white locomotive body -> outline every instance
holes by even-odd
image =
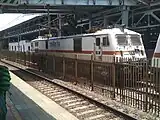
[[[38,50],[46,50],[47,49],[46,45],[48,45],[47,40],[47,38],[42,36],[39,36],[38,38],[31,41],[31,51],[36,52]]]
[[[19,41],[19,43],[17,42],[13,42],[9,43],[9,51],[13,51],[26,52],[30,52],[31,50],[31,42],[27,40],[21,40],[23,41]]]
[[[78,59],[82,59],[89,60],[91,59],[91,55],[93,55],[95,60],[99,60],[111,62],[113,61],[113,56],[115,57],[130,58],[146,58],[145,50],[143,44],[141,36],[139,33],[126,29],[114,28],[110,28],[112,29],[103,29],[96,32],[95,33],[78,35],[70,36],[57,37],[49,38],[50,39],[40,37],[31,41],[31,46],[32,51],[44,52],[48,52],[50,54],[55,54],[71,58],[75,58],[75,56],[78,56]]]
[[[152,61],[152,66],[155,67],[159,67],[160,69],[160,35],[159,35],[156,46],[153,56]]]

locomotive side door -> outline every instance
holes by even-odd
[[[95,59],[102,59],[102,40],[101,36],[96,36],[95,39],[94,47]]]

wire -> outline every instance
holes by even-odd
[[[21,17],[23,16],[21,15],[18,16],[14,19],[9,22],[1,27],[2,28],[6,27],[7,26],[8,26],[15,21],[16,21]]]
[[[18,16],[17,17],[6,24],[1,27],[0,28],[1,29],[6,29],[7,27],[6,26],[10,27],[10,25],[14,22],[20,21],[18,20],[21,18],[27,16],[32,16],[34,14],[22,14]],[[18,22],[18,24],[19,24],[19,23]]]

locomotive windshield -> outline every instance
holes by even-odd
[[[130,35],[130,37],[132,45],[141,45],[142,44],[140,40],[140,36],[138,35]]]
[[[116,35],[118,44],[121,45],[128,45],[128,43],[127,36],[122,34],[123,35]]]
[[[132,45],[142,45],[141,40],[139,35],[132,34],[130,35],[131,34],[125,35],[121,34],[123,35],[118,34],[120,35],[116,35],[117,39],[118,45],[128,45],[128,37],[127,37],[128,35],[130,37],[130,41]]]

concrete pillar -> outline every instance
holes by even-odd
[[[104,17],[104,19],[103,24],[104,22],[103,27],[106,28],[108,24],[108,22],[107,17]]]
[[[51,21],[50,12],[49,5],[47,6],[47,10],[48,22],[48,33],[50,36],[51,32]],[[48,35],[48,37],[49,37],[49,36]]]
[[[19,42],[21,41],[21,32],[22,34],[21,29],[22,27],[20,25],[20,29],[18,35],[18,51],[20,51],[20,46]]]
[[[132,25],[131,25],[133,28],[134,24],[134,13],[132,11],[131,15],[132,13]]]
[[[10,38],[8,38],[7,41],[8,51],[9,49]],[[2,46],[1,45],[1,47],[2,47]]]
[[[150,14],[148,14],[147,17],[148,17],[148,21],[146,22],[148,22],[148,26],[150,26]]]
[[[4,13],[3,12],[1,7],[0,10],[0,14]]]
[[[21,39],[21,35],[19,33],[18,38],[18,51],[20,51],[20,44],[19,43]]]
[[[1,50],[3,45],[3,41],[1,39],[0,41],[0,50]]]
[[[58,36],[61,36],[61,31],[62,27],[61,16],[62,15],[58,14],[58,18],[59,22],[58,21],[59,25]]]
[[[92,27],[92,15],[89,15],[89,31]]]
[[[129,7],[125,6],[123,6],[122,11],[122,24],[123,24],[127,25],[125,26],[128,27],[129,13]]]

